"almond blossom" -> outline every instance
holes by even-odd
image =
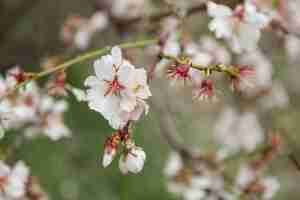
[[[142,168],[143,169],[145,161],[146,161],[146,155],[142,148],[134,146],[134,147],[129,149],[125,154],[120,157],[119,164],[120,171],[124,174],[126,174],[130,172],[135,174],[141,172]]]
[[[113,47],[110,55],[103,56],[100,60],[95,61],[94,68],[96,76],[90,76],[86,79],[85,84],[89,88],[87,91],[87,99],[89,106],[91,109],[101,113],[106,120],[108,120],[110,125],[115,129],[120,129],[124,127],[129,120],[138,120],[142,113],[148,110],[148,106],[144,101],[152,95],[147,84],[147,75],[145,69],[137,69],[128,61],[122,58],[121,48],[117,47]]]
[[[247,152],[252,152],[256,149],[257,145],[261,144],[264,140],[264,135],[263,130],[261,126],[258,121],[256,114],[253,112],[248,111],[240,114],[235,110],[231,108],[226,108],[221,114],[216,124],[215,129],[215,136],[218,143],[223,146],[224,150],[231,153],[234,153],[238,151],[243,150]]]
[[[86,18],[79,16],[72,16],[68,18],[62,28],[61,33],[61,37],[66,46],[74,45],[76,47],[82,50],[89,48],[90,42],[95,33],[103,31],[108,25],[109,21],[106,12],[97,11],[90,18]]]
[[[260,30],[268,25],[270,18],[262,13],[258,12],[254,4],[247,2],[243,5],[237,6],[235,10],[232,9],[224,5],[220,5],[213,2],[209,1],[207,5],[208,7],[208,15],[213,18],[209,25],[209,29],[214,32],[217,38],[222,38],[226,40],[232,48],[234,52],[239,53],[246,51],[250,51],[255,50],[260,37]]]
[[[178,153],[172,152],[167,162],[164,172],[168,179],[168,183],[167,185],[169,192],[173,193],[178,196],[182,197],[182,199],[186,200],[219,199],[232,200],[233,196],[224,190],[224,184],[223,177],[213,170],[206,168],[204,163],[197,161],[193,163],[193,167],[186,165],[186,167],[184,161]]]
[[[280,185],[277,178],[276,177],[268,176],[265,177],[261,176],[261,171],[257,171],[254,167],[248,166],[243,165],[240,169],[236,178],[236,193],[242,193],[246,191],[251,194],[252,193],[259,193],[263,200],[269,200],[273,198],[280,188]]]
[[[0,161],[0,189],[1,187],[0,194],[0,199],[6,200],[7,199],[19,199],[24,198],[24,197],[26,193],[26,186],[29,176],[29,170],[27,166],[21,161],[20,161],[13,167],[12,168],[6,165],[4,162]]]
[[[68,109],[68,104],[64,101],[63,100],[59,101],[55,101],[54,98],[48,96],[44,96],[41,100],[39,110],[39,117],[32,126],[29,126],[25,131],[25,135],[30,138],[36,136],[40,134],[43,134],[55,141],[65,137],[70,137],[71,133],[68,127],[64,124],[63,117],[64,112]]]
[[[121,1],[117,0],[113,0],[111,11],[112,15],[117,18],[122,19],[130,19],[142,16],[144,14],[145,10],[146,9],[144,9],[147,2],[146,0],[123,0]]]

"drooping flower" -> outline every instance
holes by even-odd
[[[250,51],[255,50],[260,37],[260,30],[268,25],[270,18],[262,13],[258,12],[254,4],[247,1],[244,5],[240,5],[234,10],[224,5],[220,5],[213,2],[209,1],[207,5],[208,7],[208,15],[213,18],[209,25],[209,29],[215,33],[217,38],[222,38],[226,40],[230,45],[234,52],[239,53],[243,51]]]
[[[119,167],[122,173],[125,174],[129,173],[130,172],[136,174],[142,171],[143,167],[146,160],[146,155],[142,148],[135,146],[132,148],[127,150],[129,151],[122,155],[119,161]]]
[[[97,76],[91,76],[86,79],[85,84],[89,88],[87,91],[87,99],[90,109],[100,112],[113,128],[120,129],[124,127],[130,119],[128,116],[137,111],[138,106],[144,105],[144,111],[146,111],[147,105],[146,103],[141,104],[140,102],[144,102],[151,94],[151,93],[147,84],[147,77],[145,69],[137,69],[128,61],[122,58],[121,48],[117,47],[113,47],[111,51],[111,55],[107,55],[98,60],[94,64],[94,69]]]

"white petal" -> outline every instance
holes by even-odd
[[[115,67],[119,67],[122,63],[122,53],[121,49],[117,46],[114,46],[111,51],[111,56],[112,54],[113,63],[117,66]]]
[[[144,151],[140,148],[136,147],[137,148],[134,148],[127,154],[125,159],[126,165],[127,168],[129,172],[136,173],[134,174],[141,172],[142,168],[143,170],[145,159],[146,161],[146,155]]]
[[[232,11],[229,7],[222,5],[217,4],[213,2],[209,1],[207,4],[208,14],[210,17],[227,17],[232,15]]]
[[[230,19],[216,18],[209,23],[209,30],[213,32],[215,32],[216,37],[219,38],[230,38],[232,36],[233,32],[233,23]]]
[[[125,160],[124,156],[123,155],[120,157],[119,164],[119,168],[122,174],[128,174],[129,171],[128,171]]]
[[[85,86],[90,87],[99,86],[97,85],[101,84],[99,79],[95,76],[91,76],[87,77],[87,78],[84,83]]]
[[[103,167],[105,168],[109,166],[112,162],[114,158],[114,154],[113,153],[105,152],[103,156],[102,163]]]
[[[109,81],[113,80],[115,73],[115,71],[113,67],[114,62],[112,56],[108,55],[104,56],[102,56],[100,60],[96,60],[94,63],[94,69],[95,73],[99,80],[107,80]]]
[[[119,83],[125,87],[128,87],[132,79],[134,74],[133,74],[135,70],[135,67],[127,61],[124,61],[122,65],[120,67],[117,73],[118,77],[118,79]]]

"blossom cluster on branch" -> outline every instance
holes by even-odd
[[[114,130],[105,142],[102,163],[103,167],[108,167],[120,153],[119,168],[122,174],[142,172],[146,159],[146,153],[140,145],[136,145],[133,134],[135,124],[148,114],[150,106],[158,102],[151,102],[151,97],[155,95],[150,86],[152,82],[170,83],[171,90],[175,88],[179,91],[190,91],[191,99],[215,103],[217,99],[223,98],[219,91],[230,88],[232,92],[232,105],[225,105],[215,123],[213,138],[217,147],[213,153],[203,153],[193,148],[186,148],[185,144],[177,141],[171,114],[164,110],[165,120],[161,120],[161,133],[172,147],[174,151],[171,155],[164,172],[166,176],[168,190],[186,200],[216,199],[272,199],[280,188],[279,180],[275,177],[267,175],[268,166],[284,148],[284,138],[273,131],[267,132],[273,127],[264,127],[260,121],[261,114],[267,115],[273,108],[285,108],[289,103],[289,97],[283,83],[273,77],[273,63],[261,49],[260,39],[264,31],[269,30],[284,37],[288,54],[293,60],[300,51],[293,42],[300,42],[295,30],[290,29],[289,23],[296,19],[286,14],[295,6],[293,2],[278,0],[273,1],[253,0],[239,1],[235,4],[226,5],[226,1],[164,1],[160,6],[169,9],[161,13],[144,12],[151,3],[146,0],[98,1],[97,10],[91,17],[70,16],[63,25],[60,35],[66,49],[76,48],[83,50],[90,48],[93,37],[115,25],[122,39],[127,37],[129,31],[139,30],[130,27],[135,26],[143,26],[145,34],[156,34],[154,39],[130,42],[89,52],[66,62],[53,58],[44,63],[44,71],[37,73],[28,73],[19,67],[9,70],[4,77],[0,77],[0,112],[2,132],[14,129],[24,129],[24,136],[30,138],[39,135],[44,135],[55,141],[71,135],[71,130],[64,124],[64,114],[69,107],[65,97],[71,94],[80,102],[86,103],[88,108],[100,114]],[[36,200],[48,198],[29,174],[29,170],[23,162],[17,162],[13,168],[0,161],[0,199],[7,200],[31,199]],[[67,81],[67,69],[73,65],[93,58],[94,75],[87,76],[83,84],[85,91],[74,87]],[[197,41],[189,31],[186,18],[203,11],[208,17],[207,31],[213,33],[209,36],[205,32]],[[151,64],[139,67],[135,66],[135,57],[130,55],[129,48],[145,48],[143,55],[152,59]],[[230,173],[229,164],[244,155],[248,160],[235,164],[235,174]],[[52,75],[45,85],[40,87],[36,80],[48,75]],[[149,24],[159,27],[153,31]]]

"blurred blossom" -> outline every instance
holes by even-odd
[[[231,85],[231,89],[234,91],[243,92],[248,90],[251,88],[255,87],[255,83],[256,73],[254,69],[254,68],[244,65],[236,65],[238,66],[233,66],[231,69],[237,73],[235,74],[230,76]]]
[[[257,146],[263,142],[264,138],[264,133],[258,121],[256,114],[252,112],[239,113],[232,108],[226,108],[221,114],[215,126],[215,137],[217,142],[229,151],[233,153],[238,151],[243,150],[247,152],[253,152]]]
[[[53,98],[47,95],[34,81],[27,83],[25,87],[15,94],[11,95],[7,95],[11,88],[11,80],[15,80],[16,72],[21,72],[21,70],[12,69],[8,72],[5,79],[2,78],[0,82],[0,94],[2,91],[2,99],[0,103],[1,123],[2,128],[7,129],[16,129],[25,128],[25,136],[30,137],[38,135],[44,135],[48,137],[53,140],[57,140],[63,137],[70,136],[70,130],[65,126],[63,118],[63,114],[67,109],[67,103],[63,101],[57,101]]]
[[[168,36],[165,40],[162,47],[162,53],[168,55],[176,57],[180,55],[181,51],[180,42],[179,44],[177,32],[175,32],[173,33],[168,35]],[[167,67],[170,63],[171,62],[167,59],[163,58],[156,64],[155,69],[155,75],[159,77],[163,77],[165,75],[167,68]]]
[[[254,96],[261,91],[270,88],[272,84],[272,78],[273,72],[272,74],[273,69],[272,64],[259,50],[244,54],[239,58],[239,63],[242,65],[251,66],[255,72],[251,84],[253,85],[250,87],[246,87],[248,88],[242,91],[248,96]]]
[[[171,177],[176,175],[177,174],[179,170],[183,168],[183,162],[180,156],[177,152],[171,152],[168,159],[166,163],[166,165],[164,169],[164,173],[167,177]]]
[[[91,39],[95,33],[102,31],[107,27],[109,22],[107,14],[104,12],[99,12],[101,11],[94,13],[90,18],[86,18],[78,16],[72,16],[67,19],[62,29],[61,34],[62,39],[64,43],[68,46],[73,45],[78,48],[83,50],[89,47]]]
[[[65,137],[70,137],[71,133],[68,127],[64,124],[63,117],[64,113],[68,109],[68,105],[66,101],[62,100],[58,101],[55,101],[53,97],[46,96],[41,99],[39,111],[40,116],[37,120],[33,125],[28,127],[25,131],[25,135],[30,138],[36,136],[40,134],[44,134],[50,138],[51,139],[55,141]]]
[[[26,194],[26,186],[29,176],[29,170],[27,166],[21,161],[18,162],[14,167],[10,167],[7,165],[2,161],[0,161],[0,187],[1,189],[0,194],[0,198],[1,200],[20,199],[24,198]]]
[[[247,191],[247,193],[251,195],[251,193],[257,193],[261,196],[263,200],[271,200],[278,191],[280,189],[280,185],[277,179],[277,178],[269,176],[265,177],[261,176],[261,171],[257,171],[256,169],[250,166],[243,165],[240,169],[236,178],[236,192],[238,193],[242,193],[246,191]]]
[[[117,0],[113,0],[111,12],[113,16],[117,18],[122,20],[125,19],[131,19],[135,18],[140,17],[145,13],[145,8],[147,1],[148,0],[120,0],[122,1]]]
[[[273,84],[269,91],[263,96],[259,99],[259,103],[261,104],[262,108],[267,109],[271,109],[276,107],[279,108],[283,108],[289,105],[289,97],[287,92],[283,85],[279,82],[277,81],[273,83]]]
[[[222,176],[218,172],[213,169],[206,168],[204,164],[200,161],[193,163],[194,166],[190,168],[184,165],[183,161],[179,154],[172,152],[166,164],[164,171],[164,173],[168,179],[167,185],[169,192],[181,197],[185,200],[200,200],[209,199],[213,200],[222,199],[229,200],[233,199],[233,196],[224,190],[224,181]]]
[[[260,37],[260,30],[268,25],[270,18],[262,13],[258,12],[254,4],[246,1],[244,5],[237,6],[235,10],[230,10],[232,9],[223,5],[219,5],[209,1],[207,5],[208,7],[208,15],[213,18],[209,25],[209,29],[215,33],[217,38],[222,38],[226,40],[229,44],[234,52],[238,53],[242,53],[244,51],[251,51],[255,50]]]
[[[294,62],[299,61],[300,49],[300,39],[292,35],[287,35],[285,38],[285,48],[287,53],[288,59],[289,57],[289,62]]]

